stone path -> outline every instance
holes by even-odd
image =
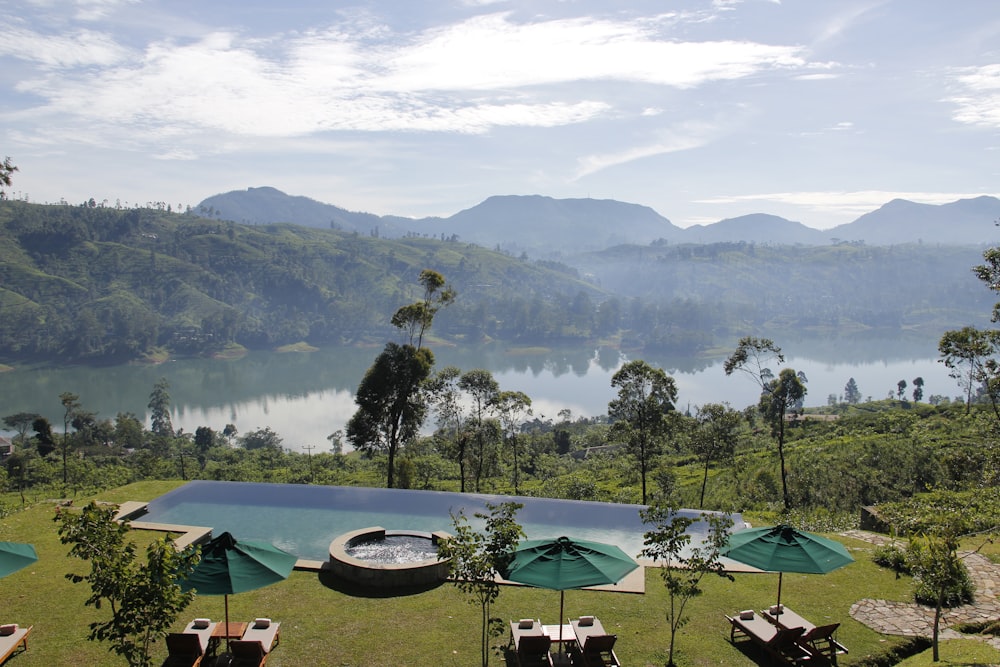
[[[950,628],[959,624],[1000,619],[1000,566],[982,555],[972,552],[960,552],[975,585],[975,603],[947,610],[942,615],[939,639],[967,638],[984,641],[1000,650],[1000,637],[964,634]],[[916,604],[873,599],[863,599],[851,606],[850,616],[882,634],[931,637],[933,633],[934,608]],[[843,535],[878,545],[891,541],[886,536],[862,531],[848,531]]]

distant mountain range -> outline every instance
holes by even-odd
[[[578,199],[556,199],[544,196],[494,196],[473,207],[444,218],[434,217],[417,219],[350,211],[305,197],[288,195],[272,187],[258,187],[211,196],[198,204],[198,212],[209,217],[251,224],[286,222],[310,227],[331,228],[390,237],[410,235],[442,236],[517,253],[526,252],[535,256],[560,255],[601,249],[622,244],[644,245],[660,240],[673,244],[739,242],[778,245],[823,245],[839,242],[863,242],[870,245],[893,245],[913,243],[956,245],[982,245],[1000,242],[1000,229],[994,223],[1000,219],[1000,199],[988,195],[941,205],[931,205],[896,199],[850,223],[822,231],[776,216],[758,213],[723,220],[712,224],[680,228],[649,207],[612,200]]]

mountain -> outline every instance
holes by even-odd
[[[544,248],[575,252],[603,248],[623,244],[646,244],[659,239],[678,241],[684,231],[648,207],[609,200],[581,199],[558,199],[537,195],[525,196],[493,196],[476,206],[462,211],[440,221],[440,230],[447,235],[454,233],[464,240],[491,247],[498,245],[505,250],[522,251]]]
[[[971,199],[964,199],[942,205],[921,204],[901,199],[894,200],[852,222],[828,230],[828,236],[850,241],[863,241],[872,245],[889,245],[921,242],[953,245],[994,243],[1000,240],[1000,231],[994,223],[1000,218],[1000,199],[988,195]]]
[[[830,237],[828,233],[773,215],[758,213],[727,219],[708,225],[694,225],[683,230],[683,241],[687,243],[707,244],[739,241],[751,243],[793,245],[801,244],[808,245],[820,245],[829,243]]]
[[[859,241],[871,245],[895,245],[920,242],[928,244],[971,245],[1000,242],[1000,229],[992,224],[1000,218],[1000,199],[986,196],[939,205],[920,204],[898,198],[852,222],[823,231],[770,214],[756,213],[682,229],[647,206],[610,200],[584,199],[559,199],[538,195],[494,195],[481,203],[445,218],[435,217],[419,219],[354,212],[304,197],[288,195],[269,186],[211,196],[200,204],[196,212],[213,218],[253,224],[288,222],[300,225],[392,238],[414,235],[446,238],[538,257],[561,257],[625,244],[646,245],[655,241],[698,244],[734,242],[782,245],[825,245],[837,241]]]

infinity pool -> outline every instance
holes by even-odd
[[[512,496],[376,488],[205,481],[192,481],[150,502],[148,514],[140,518],[144,521],[212,527],[215,535],[227,530],[239,539],[269,542],[304,559],[327,561],[331,541],[345,532],[375,526],[391,530],[440,531],[453,532],[451,514],[463,511],[473,526],[481,525],[472,514],[486,511],[486,504],[516,501],[524,505],[515,518],[530,539],[566,536],[616,544],[632,556],[638,556],[643,546],[643,534],[646,529],[639,516],[641,505],[632,505]],[[693,544],[701,542],[700,521],[690,528]],[[699,511],[681,510],[686,516],[699,516]],[[741,519],[734,515],[737,526]]]

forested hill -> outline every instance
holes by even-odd
[[[3,201],[0,212],[0,360],[124,360],[140,357],[158,347],[174,352],[205,354],[234,342],[255,349],[305,341],[313,344],[380,343],[395,334],[387,322],[394,310],[418,297],[417,276],[425,267],[441,272],[459,293],[456,302],[436,316],[433,334],[463,344],[495,339],[513,345],[571,345],[618,344],[632,355],[665,354],[689,358],[750,333],[786,337],[791,333],[829,336],[873,328],[888,337],[916,328],[932,334],[986,321],[995,296],[976,280],[970,268],[982,261],[981,248],[921,245],[879,247],[845,243],[825,246],[760,246],[748,243],[624,245],[601,252],[565,258],[566,264],[518,258],[452,239],[414,237],[387,239],[371,234],[279,224],[245,225],[150,209],[118,209],[95,206],[42,205]]]
[[[380,239],[356,233],[283,225],[246,226],[149,209],[118,210],[102,207],[30,204],[0,201],[0,356],[74,359],[138,357],[158,345],[177,351],[204,352],[234,341],[249,347],[269,347],[293,342],[336,343],[384,339],[392,332],[387,321],[399,306],[417,297],[419,271],[427,267],[441,272],[460,294],[457,303],[442,314],[435,330],[448,336],[477,340],[488,334],[509,336],[560,335],[559,313],[580,299],[601,299],[601,291],[577,279],[573,271],[557,265],[525,262],[469,244],[422,238]]]

